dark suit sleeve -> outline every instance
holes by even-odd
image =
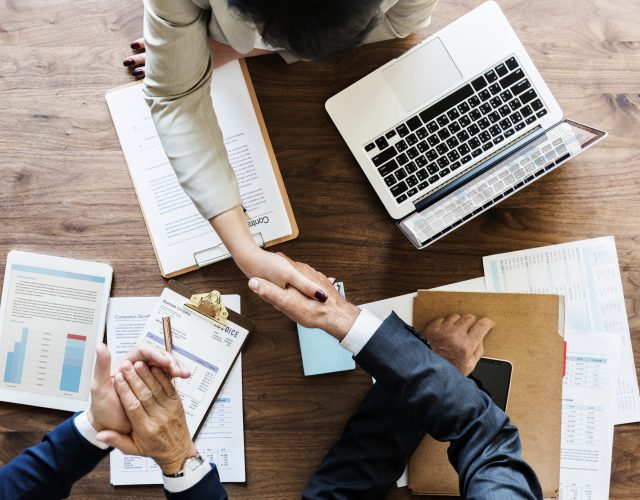
[[[354,416],[350,419],[340,440],[331,450],[312,478],[303,495],[304,499],[383,498],[401,472],[408,458],[427,432],[439,441],[450,441],[449,460],[459,475],[460,492],[464,498],[510,499],[515,498],[543,498],[539,482],[533,470],[520,456],[521,446],[517,430],[502,411],[470,380],[466,378],[452,365],[431,351],[396,315],[392,313],[354,359],[378,381],[364,399]]]
[[[171,493],[165,490],[166,497],[170,500],[198,500],[202,499],[213,500],[225,500],[229,497],[220,481],[219,474],[215,465],[211,463],[212,469],[200,481],[190,488],[181,492]]]
[[[16,500],[53,499],[66,498],[70,493],[71,488],[76,481],[88,473],[108,454],[109,450],[102,450],[93,445],[80,434],[73,421],[75,415],[44,436],[41,443],[26,450],[6,465],[0,469],[0,498]]]

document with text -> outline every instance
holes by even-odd
[[[566,332],[565,339],[567,343],[566,368],[563,387],[561,445],[560,500],[588,500],[609,498],[609,490],[614,428],[616,382],[620,340],[616,341],[615,337],[609,335]]]
[[[195,445],[204,458],[216,465],[222,482],[242,482],[246,481],[245,468],[242,384],[242,362],[240,353],[224,384],[195,441]],[[107,336],[113,364],[136,345],[144,331],[145,326],[159,302],[159,297],[127,297],[110,299],[107,317]],[[110,456],[111,483],[115,485],[162,484],[161,471],[155,462],[149,458],[125,455],[115,449]],[[224,295],[223,300],[225,305],[236,311],[240,311],[240,298],[236,295]]]
[[[114,124],[162,273],[166,278],[186,272],[228,256],[228,252],[207,220],[203,218],[180,185],[164,151],[143,95],[143,84],[122,87],[109,92],[106,97]],[[261,127],[262,121],[252,100],[253,91],[248,86],[240,61],[233,61],[213,71],[211,94],[217,118],[223,134],[230,162],[235,172],[244,208],[249,216],[247,223],[257,242],[261,244],[297,237],[294,217],[290,213],[290,206],[268,138]]]
[[[94,367],[96,345],[103,339],[105,316],[113,271],[109,265],[11,250],[7,258],[0,309],[0,401],[72,411],[85,410],[89,405],[91,381]]]
[[[615,242],[613,237],[598,238],[484,257],[483,261],[487,290],[497,292],[559,294],[565,296],[565,326],[567,330],[586,333],[598,332],[605,337],[609,336],[622,339],[620,350],[620,368],[618,374],[615,425],[640,421],[640,398],[633,354]]]

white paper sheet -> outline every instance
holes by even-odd
[[[245,470],[242,390],[242,362],[240,354],[195,442],[197,448],[206,459],[216,464],[222,482],[242,482],[246,481]],[[112,358],[118,359],[136,345],[146,323],[158,301],[158,297],[110,298],[107,316],[107,337]],[[124,455],[115,449],[110,458],[111,483],[115,485],[154,484],[162,484],[160,468],[149,458]],[[225,304],[235,311],[240,311],[240,301],[237,295],[222,296]]]
[[[615,424],[627,423],[640,421],[640,397],[620,275],[614,239],[611,236],[484,257],[483,261],[487,290],[497,292],[562,294],[565,298],[565,309],[566,329],[578,332],[600,332],[605,336],[621,337],[620,368],[617,381],[617,408]]]
[[[560,500],[596,500],[609,498],[610,471],[612,455],[617,367],[620,352],[619,343],[612,335],[574,333],[566,332],[565,337],[567,344],[566,372],[563,382],[560,491]]]
[[[177,271],[224,256],[228,253],[208,222],[199,213],[179,184],[160,142],[147,105],[144,101],[141,84],[127,87],[108,93],[106,97],[115,127],[150,234],[164,275],[169,275]],[[214,70],[211,93],[215,110],[225,141],[231,164],[235,171],[244,207],[251,218],[248,223],[252,233],[262,233],[258,240],[271,241],[291,234],[292,230],[285,207],[239,62],[235,61]]]
[[[381,319],[385,318],[393,311],[407,324],[413,324],[413,304],[418,292],[414,292],[403,295],[377,301],[361,305],[360,307],[367,309]],[[477,292],[486,292],[484,277],[481,277],[456,283],[445,285],[430,289],[434,291]],[[408,470],[407,467],[397,481],[397,488],[408,486]]]

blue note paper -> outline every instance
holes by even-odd
[[[315,328],[307,328],[298,324],[297,326],[304,373],[305,376],[336,372],[355,369],[355,363],[350,352],[340,346],[338,340],[323,330]],[[344,287],[342,282],[334,284],[340,293],[344,298]]]

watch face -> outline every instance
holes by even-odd
[[[204,463],[204,459],[202,458],[200,454],[196,455],[196,456],[188,458],[185,462],[183,469],[183,471],[192,471],[196,469],[196,468]]]

